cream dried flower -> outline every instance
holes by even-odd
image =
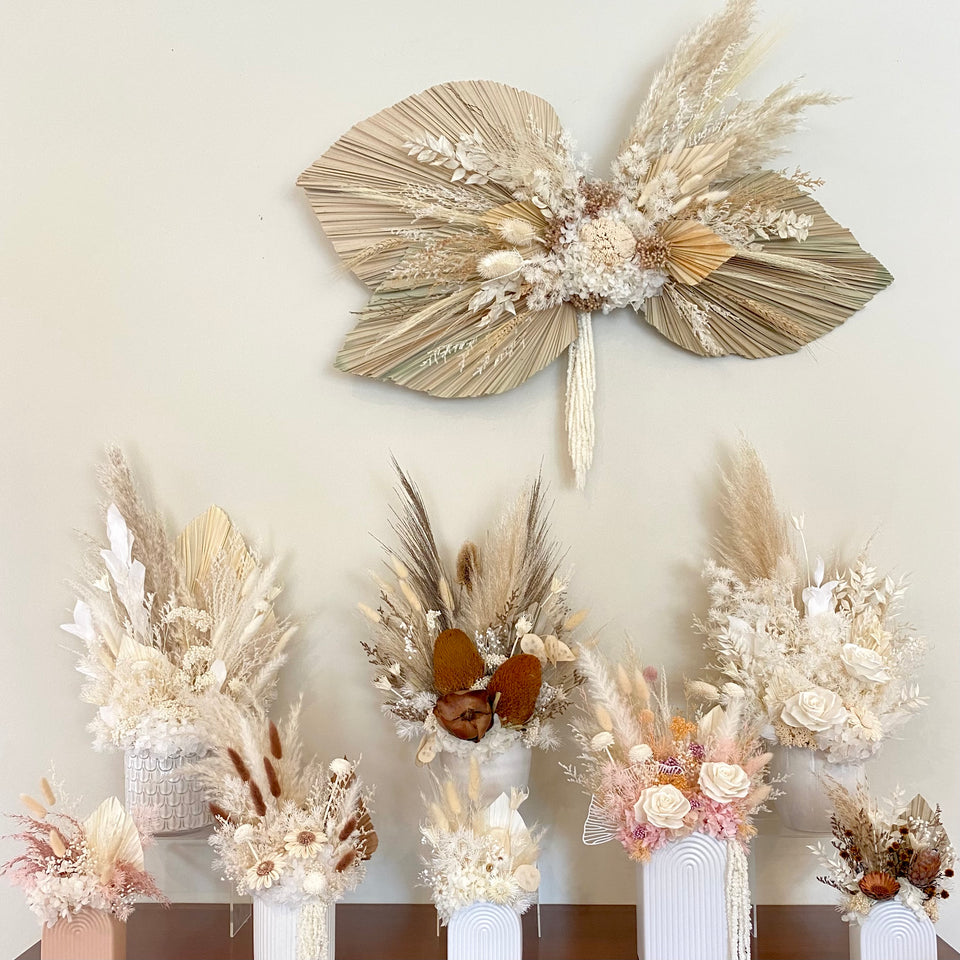
[[[599,265],[612,266],[626,262],[633,257],[636,247],[636,240],[631,230],[621,221],[606,217],[585,222],[580,231],[580,240],[587,247],[591,261]]]
[[[301,830],[288,833],[284,836],[284,846],[286,853],[296,859],[306,859],[315,857],[323,844],[327,844],[327,837],[321,834],[319,835],[311,830]]]
[[[520,253],[515,250],[498,250],[485,255],[478,261],[477,271],[481,277],[489,280],[503,278],[515,273],[523,266],[523,258]]]
[[[257,863],[246,871],[246,884],[252,890],[257,891],[269,888],[279,881],[285,863],[280,857],[258,859]]]

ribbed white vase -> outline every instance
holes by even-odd
[[[317,940],[317,930],[301,931],[301,925],[312,921],[304,913],[308,908],[301,904],[278,903],[267,897],[255,896],[253,903],[253,922],[254,960],[335,960],[335,904],[312,904],[321,911],[313,918],[313,922],[319,921],[326,928]],[[299,953],[301,939],[315,942]]]
[[[447,944],[447,960],[522,960],[522,930],[520,916],[507,905],[479,902],[456,910],[448,923]]]
[[[899,901],[893,900],[874,905],[861,925],[855,922],[849,923],[849,953],[851,960],[937,960],[937,940],[934,926],[929,918],[919,916]]]
[[[512,787],[528,789],[531,764],[531,749],[520,743],[516,743],[503,752],[479,763],[481,779],[480,802],[490,804],[502,793],[509,795]],[[466,792],[470,774],[470,758],[445,752],[438,755],[438,760],[447,776],[458,784],[462,792]]]
[[[152,823],[159,824],[153,832],[159,836],[170,836],[195,832],[213,823],[204,792],[196,780],[182,773],[182,768],[199,760],[201,755],[195,753],[160,756],[149,751],[129,751],[125,751],[125,805],[128,811],[143,809]]]
[[[836,780],[848,789],[853,790],[863,775],[863,762],[829,763],[822,751],[777,745],[772,749],[771,775],[782,775],[786,777],[780,788],[784,793],[774,801],[776,811],[783,825],[788,829],[799,833],[816,836],[827,836],[830,832],[831,804],[826,795],[821,778],[825,775]]]
[[[725,880],[727,857],[727,845],[700,832],[671,843],[654,852],[648,862],[637,866],[637,948],[639,960],[728,960],[728,927],[726,911]]]

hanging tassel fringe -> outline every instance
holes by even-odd
[[[732,960],[750,960],[751,952],[750,942],[751,936],[751,905],[747,856],[741,844],[736,840],[727,840],[726,874],[726,908],[728,935],[728,957]]]
[[[568,448],[575,474],[577,490],[585,487],[587,473],[592,463],[595,438],[594,395],[596,383],[594,347],[590,312],[578,313],[578,337],[569,347],[565,408]]]
[[[298,921],[298,929],[297,960],[332,960],[334,952],[327,924],[328,903],[318,899],[310,899],[303,904]]]

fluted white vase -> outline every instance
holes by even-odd
[[[335,904],[297,904],[279,903],[268,897],[255,895],[253,906],[253,924],[254,960],[335,960]],[[301,936],[301,926],[305,923],[311,923],[312,929],[304,932],[306,941],[312,941],[312,945],[303,956],[298,952]],[[312,908],[315,912],[313,917],[306,916],[305,912]]]
[[[512,787],[528,789],[531,764],[531,749],[521,743],[515,743],[505,751],[479,763],[481,779],[480,798],[482,803],[490,804],[502,793],[509,795]],[[466,792],[470,774],[471,758],[444,752],[437,757],[448,777],[458,784],[462,792]]]
[[[195,753],[161,756],[152,752],[127,750],[125,754],[125,806],[128,811],[142,810],[152,824],[156,825],[153,831],[157,836],[171,836],[192,833],[213,823],[204,792],[196,780],[181,771],[184,767],[199,760],[201,755]]]
[[[899,901],[892,900],[875,904],[861,925],[855,922],[849,923],[849,953],[851,960],[937,960],[937,939],[934,926],[929,918],[919,916]]]
[[[829,763],[822,751],[776,744],[772,751],[771,775],[784,775],[785,781],[779,786],[783,793],[774,802],[776,811],[782,823],[787,829],[806,835],[825,836],[830,833],[830,817],[832,808],[821,778],[826,775],[853,791],[863,774],[863,762]]]
[[[520,916],[507,905],[479,902],[456,910],[448,923],[447,944],[447,960],[522,960],[522,930]]]
[[[640,960],[728,960],[728,929],[725,888],[727,845],[700,832],[668,844],[653,853],[649,861],[637,866],[637,949]]]

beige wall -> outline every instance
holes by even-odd
[[[719,2],[589,4],[542,0],[445,5],[426,1],[347,3],[60,3],[7,0],[0,37],[0,326],[4,354],[0,528],[0,704],[0,810],[10,810],[50,764],[90,801],[121,787],[119,757],[92,754],[66,636],[57,631],[72,604],[66,581],[79,554],[72,530],[96,525],[94,465],[107,439],[123,443],[172,521],[180,524],[216,500],[246,532],[285,557],[288,608],[308,618],[282,694],[307,691],[310,744],[325,754],[363,752],[367,777],[377,783],[382,845],[359,899],[414,900],[419,806],[411,763],[378,710],[359,645],[363,629],[353,604],[372,595],[363,572],[379,558],[373,535],[387,536],[391,450],[419,480],[447,549],[481,528],[540,462],[557,500],[553,518],[576,569],[570,596],[613,641],[628,632],[679,678],[704,662],[689,622],[706,607],[698,570],[711,539],[717,461],[742,429],[762,451],[785,505],[805,512],[813,548],[855,547],[881,524],[877,561],[912,577],[906,614],[933,639],[924,685],[933,705],[872,766],[877,784],[923,789],[960,837],[958,626],[958,328],[952,286],[958,263],[957,5],[951,0],[904,6],[891,0],[764,0],[763,21],[785,33],[752,89],[757,93],[798,74],[852,99],[814,115],[785,162],[826,177],[822,200],[897,275],[895,285],[841,329],[798,356],[761,362],[699,359],[679,351],[624,311],[597,321],[599,446],[587,493],[572,490],[560,452],[561,363],[507,397],[444,403],[340,374],[330,364],[365,291],[339,267],[293,179],[352,122],[436,81],[481,76],[516,84],[546,97],[603,169],[656,67],[677,37]],[[585,849],[578,840],[585,801],[563,782],[554,757],[536,757],[532,810],[550,829],[544,860],[544,901],[631,901],[632,869],[617,848]],[[801,841],[770,837],[758,843],[758,897],[769,902],[827,899]],[[218,895],[210,872],[183,862],[198,850],[167,849],[163,870],[177,897]],[[0,896],[0,954],[11,955],[33,939],[36,929],[17,892]],[[960,943],[960,911],[946,906],[941,933]]]

